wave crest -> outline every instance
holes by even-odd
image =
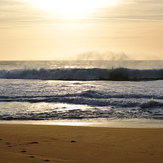
[[[97,68],[91,69],[52,69],[54,70],[44,69],[42,68],[38,70],[36,69],[31,69],[13,70],[9,70],[11,71],[5,70],[0,70],[0,78],[7,79],[31,79],[50,80],[88,80],[86,81],[93,80],[104,80],[123,81],[130,81],[149,80],[162,80],[163,78],[163,69],[153,69],[145,70],[129,69],[125,68],[107,69],[101,69]]]

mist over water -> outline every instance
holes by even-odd
[[[12,62],[0,62],[0,79],[29,79],[52,80],[81,80],[85,81],[94,80],[112,80],[127,81],[131,80],[132,81],[137,80],[135,81],[144,80],[159,80],[163,79],[163,61],[141,61],[119,60],[109,60],[105,61],[101,60],[91,60],[87,61],[85,60],[81,61],[28,61],[20,62],[22,61]]]
[[[75,60],[49,61],[0,61],[0,70],[21,70],[34,69],[38,70],[42,68],[51,70],[54,69],[62,69],[81,68],[87,68],[85,69],[98,68],[108,69],[117,68],[122,68],[137,69],[141,70],[142,69],[163,69],[163,61],[161,60],[104,60],[106,59],[100,60],[93,60],[95,59],[89,60],[85,60],[84,57],[80,57],[84,59],[84,60],[78,59],[80,60]]]
[[[131,56],[130,58],[127,54],[123,53],[105,52],[101,53],[100,53],[97,51],[89,51],[91,52],[87,52],[74,56],[75,59],[80,61],[83,60],[87,61],[91,60],[98,61],[118,61],[127,60],[131,60]]]
[[[83,60],[88,61],[92,60],[93,61],[149,61],[149,60],[151,61],[158,60],[156,61],[163,60],[162,56],[159,56],[156,54],[153,56],[141,54],[134,54],[126,53],[122,51],[122,52],[107,51],[101,52],[103,51],[98,52],[100,51],[88,51],[83,53],[77,54],[69,58],[71,60],[75,60],[79,61]]]

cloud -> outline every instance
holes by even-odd
[[[121,2],[122,4],[127,3],[131,3],[129,4],[136,3],[149,3],[147,4],[151,3],[158,4],[159,3],[160,4],[161,3],[162,5],[163,1],[163,0],[121,0]]]
[[[134,1],[128,0],[121,0],[121,4],[109,9],[108,8],[98,9],[97,14],[94,14],[94,18],[95,17],[98,19],[108,19],[113,20],[113,19],[118,21],[121,20],[126,20],[130,21],[133,20],[138,21],[136,20],[145,21],[152,21],[163,20],[163,0],[132,0]]]
[[[25,1],[15,0],[1,0],[0,3],[0,24],[1,22],[0,28],[8,27],[19,26],[23,26],[21,25],[28,26],[26,25],[37,24],[39,22],[43,22],[47,21],[44,16],[44,13],[41,13],[41,11],[33,9],[29,6],[27,5]]]
[[[111,20],[118,21],[122,20],[135,21],[139,20],[142,21],[150,21],[163,20],[163,0],[121,0],[119,5],[115,5],[114,7],[107,9],[109,8],[100,8],[96,9],[96,12],[87,16],[88,17],[82,18],[82,23],[91,23],[95,22],[100,23],[101,20],[106,21],[113,21]],[[28,0],[0,0],[0,24],[1,22],[0,28],[5,27],[22,26],[27,26],[41,24],[46,24],[50,23],[54,24],[59,22],[58,16],[54,15],[49,15],[46,13],[40,10],[35,8],[35,9],[28,5],[27,4]]]
[[[163,0],[135,0],[135,2],[140,3],[155,3],[155,4],[159,3],[163,3]]]

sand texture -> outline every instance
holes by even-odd
[[[0,163],[40,163],[44,162],[59,163],[61,162],[66,163],[159,163],[163,162],[163,129],[138,129],[116,128],[104,128],[61,126],[27,125],[0,125]]]

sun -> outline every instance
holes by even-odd
[[[83,16],[89,13],[92,9],[97,8],[107,7],[111,7],[119,3],[120,0],[28,0],[28,4],[29,3],[34,7],[54,13],[59,15],[68,16],[74,16],[78,15]]]

